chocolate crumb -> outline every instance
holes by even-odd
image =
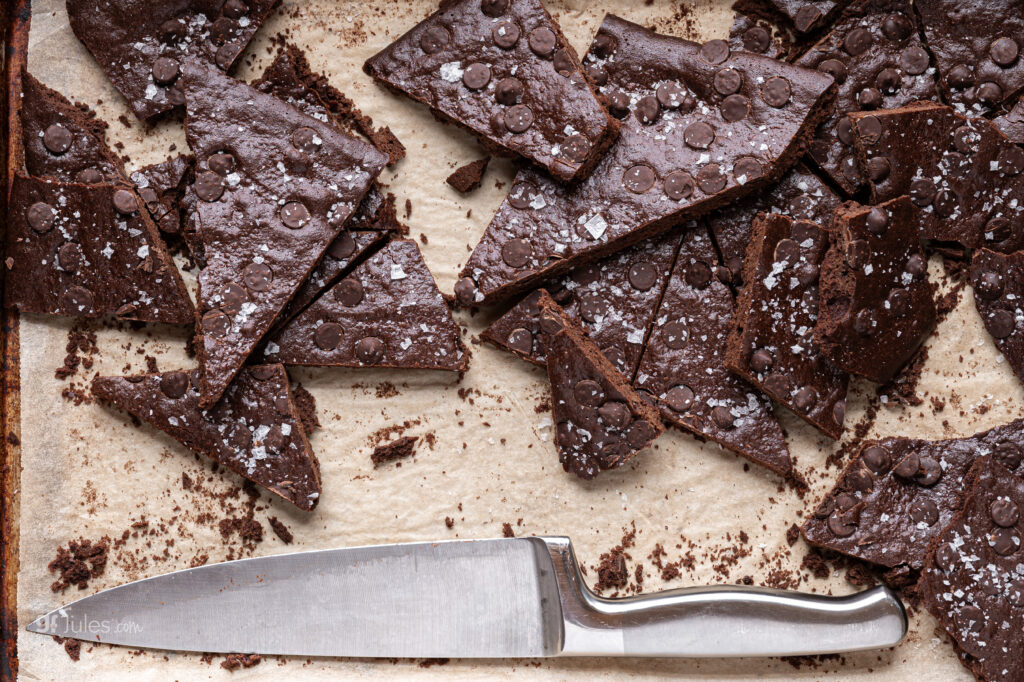
[[[268,522],[275,534],[286,544],[291,544],[294,538],[292,534],[286,526],[276,517],[269,517]]]
[[[507,538],[511,538],[515,537],[514,532],[512,525],[508,522],[504,522],[502,526],[503,537]]]
[[[446,527],[450,529],[453,528],[455,523],[453,518],[451,517],[445,517],[445,523]]]
[[[229,671],[233,671],[244,668],[250,668],[259,664],[262,659],[260,654],[228,654],[221,663],[221,667]]]
[[[484,173],[491,158],[489,156],[464,165],[458,168],[447,178],[446,182],[460,193],[467,193],[473,191],[481,186]]]
[[[81,651],[81,642],[82,641],[70,638],[62,638],[54,635],[53,638],[58,644],[62,644],[64,649],[71,660],[75,662],[80,661]]]
[[[371,456],[371,460],[375,468],[379,468],[383,464],[407,458],[415,454],[415,448],[418,441],[418,437],[406,436],[389,443],[377,446]]]
[[[95,542],[82,538],[77,541],[70,541],[67,548],[58,547],[56,556],[48,565],[48,570],[52,573],[58,573],[60,578],[50,585],[53,592],[62,592],[72,585],[76,585],[80,589],[86,589],[89,579],[97,577],[104,572],[107,561],[107,554],[110,544],[110,539],[106,536]]]

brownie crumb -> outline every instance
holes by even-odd
[[[72,327],[68,332],[66,347],[66,354],[62,366],[55,369],[55,378],[65,380],[75,376],[80,368],[88,370],[93,367],[93,357],[98,351],[96,334],[81,323]]]
[[[464,165],[458,168],[447,178],[446,182],[460,193],[467,193],[473,191],[481,186],[484,173],[491,158],[489,156]]]
[[[629,576],[625,558],[621,552],[617,552],[604,555],[598,567],[598,578],[597,589],[602,590],[614,588],[620,589],[626,586]]]
[[[286,526],[276,517],[269,517],[268,522],[275,534],[286,544],[291,544],[294,538],[292,534]]]
[[[405,436],[386,444],[377,446],[371,456],[375,469],[386,463],[407,458],[415,454],[415,450],[418,439],[417,437]]]
[[[804,557],[801,564],[801,568],[808,571],[817,578],[822,579],[828,578],[831,574],[831,570],[824,556],[812,548]]]
[[[512,525],[508,522],[504,522],[502,526],[503,537],[508,538],[515,538],[514,531]]]
[[[300,384],[292,388],[292,395],[299,420],[307,436],[311,435],[315,430],[321,426],[316,413],[316,401],[314,396]]]
[[[70,541],[67,548],[58,547],[56,556],[48,565],[48,570],[52,573],[59,574],[59,578],[51,584],[51,591],[56,592],[62,592],[72,585],[76,585],[80,589],[86,589],[89,579],[97,577],[103,573],[107,563],[110,540],[107,536],[96,542],[83,538],[77,541]]]
[[[455,522],[453,518],[451,517],[445,517],[445,523],[446,527],[450,529],[454,527]]]
[[[799,528],[796,524],[792,524],[786,533],[786,541],[788,546],[792,547],[796,543],[800,536],[800,532]]]
[[[447,658],[428,658],[422,660],[418,663],[419,667],[424,668],[429,668],[435,665],[446,665],[451,660]]]
[[[233,671],[244,668],[250,668],[259,664],[262,659],[260,654],[229,654],[221,663],[221,667],[229,671]]]
[[[65,651],[71,660],[75,662],[80,661],[81,651],[81,642],[82,641],[70,638],[62,638],[54,635],[53,638],[58,644],[62,644]]]

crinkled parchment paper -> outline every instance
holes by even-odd
[[[839,471],[823,464],[835,446],[788,413],[780,411],[799,470],[808,473],[814,489],[803,501],[771,475],[720,449],[672,429],[627,467],[585,483],[560,471],[548,412],[535,409],[547,399],[543,372],[486,346],[472,345],[471,369],[461,383],[445,374],[333,369],[290,372],[317,397],[323,427],[311,437],[323,470],[323,501],[311,516],[263,498],[254,516],[267,531],[255,554],[373,543],[500,536],[507,521],[516,534],[569,534],[592,582],[600,555],[620,543],[624,530],[636,526],[636,545],[628,550],[630,575],[642,564],[644,592],[707,582],[770,581],[772,575],[798,574],[805,545],[787,546],[785,532],[829,487]],[[198,555],[221,561],[228,553],[214,520],[197,518],[199,509],[223,516],[208,495],[237,484],[153,429],[134,427],[126,416],[93,403],[75,405],[60,395],[71,382],[55,379],[73,321],[25,315],[21,321],[22,450],[19,621],[23,624],[83,592],[52,593],[47,565],[59,547],[80,536],[117,538],[136,521],[148,520],[150,529],[127,539],[86,593],[147,575],[187,567]],[[402,205],[411,200],[411,234],[428,236],[422,251],[442,290],[450,292],[459,270],[508,188],[513,166],[505,161],[492,162],[481,190],[463,198],[443,182],[455,167],[484,155],[469,135],[434,121],[426,109],[377,88],[360,70],[362,62],[434,9],[435,0],[291,0],[270,19],[250,48],[240,75],[250,79],[269,61],[269,38],[283,31],[308,52],[313,68],[322,71],[380,125],[388,124],[409,149],[408,157],[383,177]],[[73,662],[51,638],[22,632],[18,640],[22,679],[159,680],[285,676],[289,679],[518,676],[545,679],[636,677],[716,677],[955,679],[968,677],[930,616],[917,614],[907,641],[894,650],[852,655],[799,668],[780,660],[569,660],[458,662],[426,667],[415,661],[265,659],[259,666],[230,673],[195,656],[84,645],[80,662]],[[930,356],[918,390],[947,400],[939,414],[927,399],[920,407],[882,407],[871,435],[962,436],[1021,416],[1021,387],[984,332],[967,288],[958,307],[930,341]],[[165,158],[170,144],[186,149],[181,121],[167,121],[149,131],[137,122],[69,28],[62,0],[35,1],[28,68],[46,84],[94,107],[110,123],[109,140],[122,143],[133,168]],[[674,2],[547,0],[570,40],[582,55],[606,10],[670,33],[698,40],[725,36],[732,16],[726,2],[687,8]],[[83,385],[95,372],[145,371],[144,355],[154,356],[162,370],[193,366],[184,351],[185,331],[158,326],[118,330],[95,325],[100,349],[93,367],[70,381]],[[409,421],[391,434],[433,436],[432,447],[421,440],[415,460],[374,469],[370,460],[374,431]],[[659,542],[671,563],[690,552],[696,562],[667,583],[648,557]],[[854,590],[839,573],[824,581],[804,572],[800,589],[840,594]],[[847,412],[850,425],[863,416],[872,387],[861,385]],[[267,528],[268,516],[277,516],[296,536],[288,547]],[[470,337],[482,330],[490,315],[459,315]],[[183,487],[183,473],[205,484],[204,494]]]

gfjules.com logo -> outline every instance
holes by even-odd
[[[123,620],[97,619],[89,618],[87,614],[71,614],[57,612],[51,613],[37,621],[40,632],[48,634],[58,634],[62,636],[98,636],[102,640],[102,635],[119,634],[136,634],[142,632],[143,628],[141,624],[131,620]]]

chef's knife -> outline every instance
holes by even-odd
[[[231,561],[165,574],[105,590],[48,613],[27,626],[30,631],[110,644],[183,651],[353,657],[484,657],[613,656],[718,657],[799,655],[841,652],[895,646],[907,632],[906,613],[896,595],[881,586],[846,597],[830,597],[754,587],[728,586],[688,588],[618,599],[597,598],[584,584],[570,541],[562,536],[382,545],[296,553]]]

